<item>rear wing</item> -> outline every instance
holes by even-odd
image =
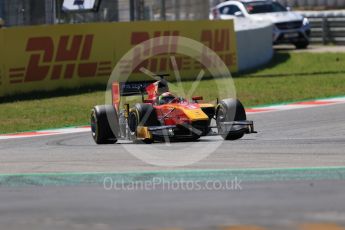
[[[142,95],[141,96],[143,97],[149,93],[147,89],[148,88],[152,85],[158,81],[144,81],[142,82],[113,82],[112,87],[112,102],[117,111],[119,111],[119,106],[121,99],[121,97]]]
[[[159,74],[155,76],[158,77],[158,80],[152,81],[130,82],[113,82],[112,85],[112,103],[118,112],[121,99],[121,97],[126,96],[130,96],[141,95],[142,97],[143,102],[144,100],[144,95],[147,94],[149,100],[154,100],[158,94],[169,91],[168,84],[168,82],[163,78],[170,75],[167,74]]]

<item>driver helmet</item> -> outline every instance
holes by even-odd
[[[169,92],[166,92],[162,94],[159,97],[159,104],[166,104],[171,102],[175,100],[176,98],[176,96],[175,96]]]

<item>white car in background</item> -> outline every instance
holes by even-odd
[[[308,47],[310,34],[311,33],[310,26],[308,19],[297,13],[291,11],[275,1],[269,0],[231,0],[222,3],[211,9],[210,19],[229,19],[245,17],[255,21],[269,21],[273,23],[273,40],[274,44],[294,44],[299,49],[304,49]]]

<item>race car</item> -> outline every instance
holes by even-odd
[[[92,137],[97,144],[111,144],[123,139],[131,140],[137,143],[143,142],[149,144],[154,142],[181,141],[194,141],[203,136],[215,135],[219,135],[225,140],[234,140],[242,138],[246,134],[255,133],[253,121],[246,120],[246,112],[241,102],[236,99],[224,99],[215,104],[199,103],[204,99],[200,96],[196,96],[189,100],[175,95],[169,91],[168,82],[163,78],[167,75],[160,75],[158,80],[154,82],[144,82],[124,83],[114,82],[112,85],[112,105],[98,105],[93,108],[91,114],[91,125]],[[142,95],[142,102],[136,104],[130,108],[130,104],[124,104],[121,109],[121,97],[129,96]]]

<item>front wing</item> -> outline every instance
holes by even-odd
[[[212,136],[221,135],[218,131],[217,126],[210,126],[210,131],[205,135],[204,135],[202,131],[195,128],[190,125],[171,125],[167,126],[154,126],[146,127],[150,134],[153,139],[171,138],[174,139],[188,139],[203,136]],[[256,133],[254,126],[254,121],[234,121],[232,122],[222,122],[222,125],[226,127],[225,131],[235,134],[242,133],[247,134]],[[144,139],[149,137],[147,136],[138,136],[138,138]],[[217,129],[217,132],[213,132],[212,129]]]

